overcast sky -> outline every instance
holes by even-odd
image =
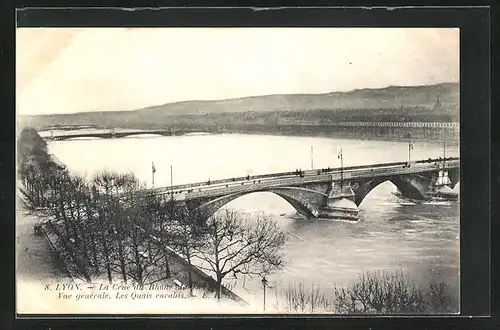
[[[126,110],[184,100],[212,100],[255,95],[303,93],[324,93],[362,88],[375,88],[393,85],[417,85],[459,81],[459,29],[331,28],[172,28],[152,29],[98,28],[70,29],[24,28],[17,30],[17,106],[19,114],[72,113],[76,112]]]

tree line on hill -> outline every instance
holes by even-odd
[[[201,130],[209,128],[222,127],[229,129],[236,128],[243,125],[260,125],[265,128],[271,133],[281,125],[324,124],[342,122],[458,122],[459,118],[457,109],[446,109],[438,111],[422,107],[412,108],[346,109],[315,109],[299,111],[250,111],[230,113],[182,114],[173,115],[163,111],[152,111],[146,110],[86,113],[59,115],[34,116],[25,119],[29,125],[42,130],[57,124],[68,125],[90,125],[94,127],[118,127],[140,129],[164,129],[188,127]]]
[[[28,128],[22,131],[18,142],[19,162],[18,169],[22,192],[27,207],[34,209],[42,208],[47,221],[34,229],[39,233],[45,233],[52,242],[60,261],[71,276],[90,282],[98,278],[106,278],[111,283],[117,280],[142,286],[172,279],[171,264],[172,252],[182,256],[188,263],[188,286],[192,295],[194,286],[207,287],[202,283],[193,283],[191,273],[194,258],[200,262],[199,267],[213,274],[218,285],[214,288],[217,298],[221,298],[222,282],[228,275],[243,274],[263,276],[282,268],[284,263],[281,251],[287,237],[272,220],[262,217],[251,221],[240,213],[229,210],[222,211],[208,219],[200,212],[190,211],[154,194],[131,173],[122,174],[106,171],[100,172],[90,180],[70,172],[65,168],[54,163],[47,150],[47,146],[34,129]]]

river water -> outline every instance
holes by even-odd
[[[430,202],[416,203],[400,199],[392,194],[397,188],[387,181],[372,190],[360,205],[360,222],[353,223],[325,220],[312,220],[298,217],[292,207],[279,197],[270,193],[254,193],[233,201],[226,206],[250,213],[262,212],[275,220],[290,236],[283,253],[288,264],[285,269],[269,277],[270,286],[277,288],[296,283],[318,286],[326,294],[336,285],[348,284],[364,271],[383,270],[402,270],[420,285],[428,286],[429,282],[446,281],[452,293],[457,297],[459,293],[459,202]],[[339,167],[337,155],[342,148],[345,166],[349,166],[408,160],[408,142],[367,141],[319,137],[300,137],[234,134],[200,135],[164,137],[148,135],[117,139],[76,139],[49,143],[49,149],[74,172],[91,176],[104,169],[133,173],[151,187],[153,161],[156,168],[155,187],[170,185],[170,165],[173,170],[173,184],[182,184],[194,182],[311,168],[311,162],[314,168]],[[443,157],[443,144],[414,142],[410,156],[412,160]],[[258,296],[262,292],[257,280],[245,280],[246,291]],[[459,156],[459,150],[457,145],[446,147],[446,156]],[[235,288],[236,293],[242,293],[241,289]]]

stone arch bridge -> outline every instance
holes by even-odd
[[[62,141],[70,139],[81,138],[98,138],[109,139],[129,137],[138,136],[146,134],[165,136],[183,135],[193,133],[199,133],[199,130],[189,129],[174,130],[174,129],[169,130],[161,129],[155,130],[113,129],[109,130],[103,129],[91,129],[87,130],[79,130],[60,133],[54,134],[50,133],[45,135],[44,138],[49,141]]]
[[[445,186],[451,189],[460,181],[459,158],[448,158],[444,159],[433,159],[417,161],[410,164],[403,162],[390,163],[330,169],[321,169],[251,176],[169,187],[150,189],[149,191],[162,196],[165,201],[174,200],[176,207],[186,207],[190,212],[197,211],[202,212],[204,216],[208,217],[229,202],[247,194],[258,192],[271,192],[281,197],[294,207],[300,213],[311,218],[337,218],[340,211],[350,203],[357,213],[357,208],[370,191],[382,183],[388,181],[392,182],[404,197],[419,200],[431,199],[436,190]],[[341,200],[345,202],[339,204]]]

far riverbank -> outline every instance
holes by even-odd
[[[154,128],[148,127],[134,127],[124,126],[109,128],[102,127],[82,128],[77,127],[71,128],[54,128],[51,130],[44,130],[38,131],[43,138],[51,140],[52,136],[56,137],[62,135],[86,135],[90,136],[94,134],[109,135],[100,137],[109,138],[110,131],[116,134],[122,134],[130,132],[135,136],[140,137],[137,132],[144,131],[144,134],[152,134],[149,132],[156,132],[164,136],[175,135],[173,136],[200,134],[235,134],[258,135],[293,137],[332,138],[361,141],[376,141],[399,142],[416,141],[430,143],[445,143],[451,146],[458,146],[460,142],[458,134],[454,129],[444,128],[437,128],[433,129],[416,127],[404,128],[384,127],[379,129],[368,127],[360,128],[338,127],[325,125],[321,126],[302,126],[298,125],[284,126],[280,125],[272,126],[255,125],[251,126],[245,125],[239,126],[223,127],[205,126],[200,126],[167,128],[163,127]]]
[[[300,130],[280,129],[281,127],[275,128],[253,128],[231,129],[226,129],[213,132],[213,134],[237,134],[260,135],[300,137],[323,138],[340,138],[345,140],[368,141],[380,141],[395,142],[408,141],[409,139],[406,137],[380,136],[351,136],[333,131],[325,130],[312,130],[308,129]],[[431,139],[423,137],[411,136],[409,140],[415,141],[433,143],[443,143],[443,140],[439,139]],[[459,140],[446,140],[446,143],[450,145],[457,146],[460,144]]]

